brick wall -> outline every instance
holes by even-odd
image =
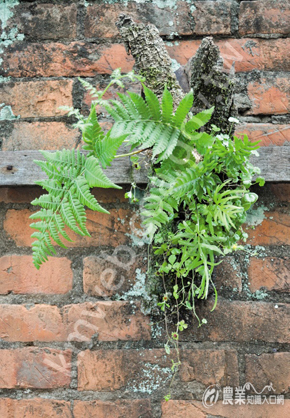
[[[29,215],[34,209],[29,203],[42,192],[38,187],[0,188],[0,418],[45,417],[92,418],[113,417],[121,418],[156,417],[176,418],[243,417],[252,418],[288,417],[290,409],[290,353],[289,315],[290,266],[290,184],[268,184],[259,193],[259,202],[250,213],[246,227],[249,237],[245,252],[228,256],[214,272],[220,298],[216,310],[210,314],[211,299],[198,305],[198,314],[209,322],[201,328],[194,325],[181,334],[182,365],[172,388],[172,400],[164,402],[170,381],[171,358],[164,353],[164,330],[161,324],[152,324],[150,318],[141,312],[139,301],[144,292],[144,274],[146,270],[146,252],[138,233],[138,207],[129,205],[122,191],[96,190],[99,200],[110,212],[110,216],[88,211],[88,227],[93,239],[78,236],[67,251],[61,250],[37,272],[32,265]],[[112,70],[119,67],[126,73],[135,63],[126,53],[114,24],[120,12],[128,12],[135,20],[154,23],[160,30],[174,64],[184,64],[196,51],[203,37],[211,34],[222,52],[225,70],[235,69],[237,79],[236,104],[242,124],[238,130],[249,134],[251,140],[262,139],[262,146],[290,146],[290,38],[290,10],[288,0],[226,1],[159,1],[155,2],[71,1],[0,1],[1,36],[3,41],[0,47],[0,136],[2,151],[72,147],[80,141],[80,136],[59,106],[74,106],[86,113],[91,102],[76,78],[80,76],[102,87]],[[271,383],[276,393],[284,397],[284,405],[271,403],[224,405],[221,399],[207,410],[201,402],[204,391],[210,385],[235,388],[250,382],[258,392]]]

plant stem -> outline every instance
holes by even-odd
[[[123,157],[130,156],[140,153],[146,150],[147,149],[143,149],[135,151],[129,153],[117,155],[113,158],[119,158]]]

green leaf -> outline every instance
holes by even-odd
[[[214,107],[211,108],[206,110],[205,110],[197,114],[190,119],[185,126],[185,130],[188,132],[191,132],[199,129],[205,125],[211,118],[212,114],[214,110]]]
[[[193,95],[192,91],[186,94],[186,95],[181,101],[175,113],[173,120],[174,125],[179,128],[181,128],[183,122],[193,105]]]
[[[90,188],[91,187],[114,188],[118,189],[122,189],[121,187],[116,185],[105,175],[100,166],[98,160],[94,156],[90,156],[86,161],[85,166],[85,178]],[[84,184],[83,181],[82,184]]]
[[[100,212],[109,214],[109,212],[105,209],[100,206],[94,196],[90,193],[90,189],[88,184],[86,180],[81,176],[79,176],[75,181],[75,188],[77,196],[80,202],[84,205],[93,210],[99,211]]]
[[[111,137],[110,134],[110,130],[103,139],[102,141],[97,143],[95,148],[97,156],[100,162],[104,169],[105,168],[111,165],[112,160],[113,161],[118,149],[124,141],[128,136],[128,134],[125,134],[121,136],[117,137]]]

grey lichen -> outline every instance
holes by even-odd
[[[233,128],[228,120],[234,111],[233,97],[234,93],[234,81],[232,76],[227,74],[223,70],[223,62],[218,48],[214,43],[212,37],[208,37],[203,39],[199,48],[196,54],[188,63],[185,68],[194,96],[194,112],[198,112],[206,108],[215,107],[212,117],[206,130],[211,131],[210,125],[213,124],[219,127],[223,133],[229,133]]]
[[[159,32],[155,26],[151,24],[146,25],[135,23],[131,17],[124,14],[121,14],[116,24],[119,30],[128,54],[131,54],[135,60],[135,68],[137,72],[145,77],[147,87],[154,91],[157,96],[161,98],[165,84],[170,91],[176,104],[180,102],[184,95],[178,83],[175,75],[172,69],[172,62],[163,41],[159,35]]]

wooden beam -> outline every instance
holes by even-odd
[[[29,151],[12,151],[0,152],[0,186],[18,186],[33,185],[35,181],[46,178],[46,176],[34,162],[33,164],[33,160],[41,160],[43,158],[40,152],[28,150]],[[252,156],[251,162],[261,168],[261,175],[269,182],[285,182],[290,181],[290,146],[282,146],[280,147],[262,147],[259,151],[260,157]],[[147,171],[144,165],[138,170],[132,170],[129,157],[114,160],[111,167],[106,170],[106,173],[111,180],[118,184],[129,184],[133,181],[140,184],[147,184]]]

